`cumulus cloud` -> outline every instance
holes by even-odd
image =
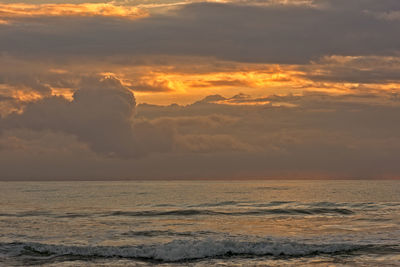
[[[321,94],[309,94],[302,96],[273,96],[257,99],[242,95],[230,98],[219,96],[212,96],[187,106],[172,105],[168,106],[142,105],[135,106],[133,95],[116,80],[108,79],[97,84],[95,88],[80,88],[71,102],[59,97],[50,97],[28,105],[23,113],[10,115],[1,120],[0,153],[1,179],[32,177],[49,179],[61,170],[66,170],[59,178],[65,179],[67,174],[77,178],[164,178],[289,177],[309,177],[372,178],[393,177],[399,174],[400,170],[395,159],[400,150],[400,128],[397,122],[400,111],[400,103],[395,95],[378,96],[374,95],[352,95],[336,96]],[[243,100],[239,106],[226,103],[239,98]],[[16,168],[20,163],[26,164],[24,169]],[[77,163],[80,169],[70,170]],[[255,100],[265,104],[254,105]]]
[[[115,78],[110,77],[97,81],[92,78],[83,82],[82,87],[74,93],[72,102],[62,97],[47,97],[35,102],[27,104],[22,113],[13,113],[2,120],[2,129],[26,129],[38,131],[47,130],[75,135],[78,140],[88,144],[93,151],[109,156],[126,157],[133,157],[142,155],[150,151],[169,150],[168,132],[143,123],[138,123],[134,125],[133,120],[136,105],[134,95]]]

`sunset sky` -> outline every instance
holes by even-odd
[[[194,0],[116,0],[112,1],[68,0],[0,0],[0,180],[35,179],[55,180],[66,179],[140,179],[247,178],[378,179],[400,178],[400,0],[231,0],[200,1]]]

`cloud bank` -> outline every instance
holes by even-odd
[[[366,55],[395,55],[399,53],[400,41],[397,36],[400,20],[384,18],[400,9],[400,4],[394,0],[368,1],[363,0],[351,1],[324,0],[314,2],[316,6],[304,5],[259,5],[231,3],[196,3],[184,5],[167,13],[159,14],[133,21],[121,20],[117,18],[78,16],[72,20],[62,14],[56,17],[31,17],[15,18],[19,23],[0,26],[0,38],[8,41],[0,43],[0,51],[6,51],[10,54],[27,56],[52,57],[56,58],[61,55],[76,56],[105,56],[128,55],[132,56],[160,54],[194,56],[208,56],[226,60],[245,62],[262,62],[286,64],[306,63],[325,55],[359,56]]]
[[[50,97],[27,105],[22,113],[14,113],[3,118],[0,122],[2,133],[0,139],[1,179],[63,179],[76,178],[99,179],[184,178],[325,178],[385,178],[396,177],[400,170],[395,159],[400,147],[400,128],[396,122],[400,113],[399,96],[390,94],[384,97],[352,95],[334,97],[322,94],[312,94],[301,96],[272,96],[264,98],[252,98],[246,95],[240,95],[229,98],[214,95],[187,106],[174,105],[164,106],[143,104],[136,106],[133,94],[116,80],[110,78],[98,82],[96,87],[83,87],[74,94],[72,101],[57,97]]]
[[[396,160],[400,150],[400,131],[398,120],[400,113],[400,40],[398,36],[400,4],[399,0],[320,0],[264,1],[252,0],[212,1],[100,1],[39,1],[35,2],[7,0],[0,5],[0,179],[101,179],[270,178],[399,178],[400,168]]]

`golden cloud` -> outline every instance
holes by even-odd
[[[355,94],[368,94],[383,95],[400,92],[400,83],[396,77],[399,59],[394,57],[355,57],[329,56],[307,65],[287,65],[243,63],[186,57],[182,58],[162,58],[162,64],[153,62],[153,58],[139,58],[131,64],[120,65],[113,62],[88,62],[83,64],[59,65],[50,65],[35,63],[35,76],[40,77],[38,84],[32,81],[31,65],[13,65],[11,59],[4,67],[4,73],[10,72],[10,68],[15,71],[28,70],[27,74],[18,79],[8,81],[4,78],[3,90],[0,85],[0,94],[24,102],[30,102],[50,95],[61,96],[71,100],[74,92],[80,85],[80,80],[84,77],[94,75],[101,77],[112,77],[134,92],[138,103],[143,103],[168,105],[172,103],[185,104],[190,104],[206,96],[217,94],[227,97],[241,93],[257,98],[261,98],[271,95],[301,95],[308,92],[319,92],[332,95]],[[231,102],[226,104],[240,105],[245,104],[268,104],[262,101],[252,102],[247,101]],[[36,86],[42,85],[49,89],[43,94],[32,88],[32,84]],[[143,62],[138,65],[134,62]]]
[[[117,17],[127,19],[135,19],[147,16],[147,12],[136,7],[128,6],[120,6],[109,3],[86,3],[82,4],[0,4],[0,23],[5,24],[10,20],[17,18],[31,17],[50,16],[94,16]]]

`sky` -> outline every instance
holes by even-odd
[[[28,0],[0,0],[0,180],[185,179],[392,179],[400,177],[400,35],[400,1],[396,0],[163,0]]]

